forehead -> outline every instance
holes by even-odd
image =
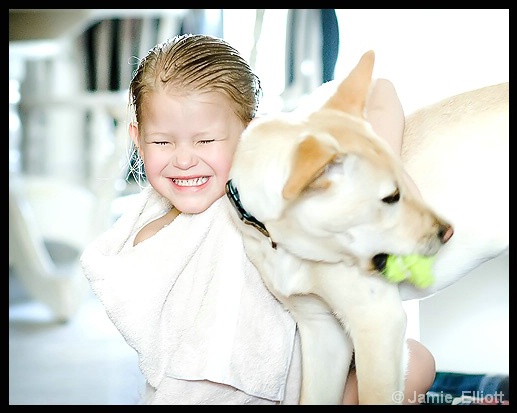
[[[140,130],[143,135],[150,135],[158,133],[174,136],[188,136],[203,133],[214,133],[238,135],[243,131],[244,125],[240,118],[235,114],[232,108],[228,103],[228,98],[220,92],[192,93],[181,93],[162,92],[150,94],[146,99],[142,108],[141,117],[138,121]]]
[[[327,132],[337,140],[340,146],[345,153],[355,153],[377,164],[379,168],[387,169],[391,169],[393,162],[390,149],[387,143],[375,134],[370,124],[350,114],[333,110],[322,110],[309,116],[308,121],[309,125],[316,130],[321,130]]]
[[[223,93],[217,91],[201,92],[197,91],[193,92],[189,92],[181,90],[155,92],[147,94],[143,101],[142,114],[146,121],[150,121],[157,120],[164,117],[174,118],[176,116],[200,116],[212,118],[230,118],[234,112],[229,98]]]
[[[174,88],[168,87],[167,89],[148,93],[142,103],[144,108],[148,109],[153,103],[160,104],[158,101],[160,100],[164,101],[168,99],[173,99],[182,104],[192,103],[203,104],[207,105],[206,108],[210,105],[216,106],[219,111],[230,112],[242,120],[241,114],[242,108],[239,103],[232,98],[223,89],[213,89],[193,90],[182,88]]]

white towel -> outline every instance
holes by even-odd
[[[115,224],[87,247],[81,258],[83,269],[93,289],[105,307],[107,314],[127,341],[138,353],[140,367],[149,385],[154,388],[160,403],[177,403],[177,387],[171,386],[171,379],[194,381],[207,380],[232,386],[251,396],[276,401],[284,400],[295,340],[296,326],[292,317],[267,290],[256,269],[246,257],[241,236],[229,213],[230,205],[225,195],[202,214],[180,214],[173,222],[145,241],[133,246],[133,238],[143,225],[161,216],[170,209],[170,204],[151,188],[147,188],[138,196],[134,205],[118,219]],[[196,396],[199,403],[204,402],[202,393]]]

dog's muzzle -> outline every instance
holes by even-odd
[[[235,209],[241,221],[256,228],[258,230],[265,236],[268,238],[273,249],[276,249],[277,244],[272,240],[268,231],[263,223],[259,221],[245,209],[240,200],[239,192],[233,183],[231,179],[227,181],[225,186],[225,190],[230,202]]]

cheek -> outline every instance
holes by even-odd
[[[231,150],[227,150],[220,153],[219,156],[215,157],[214,160],[217,166],[217,170],[219,174],[223,174],[226,176],[228,176],[232,163],[235,151],[235,147],[234,146]]]
[[[144,151],[142,155],[141,155],[144,162],[145,171],[147,176],[159,174],[167,165],[169,161],[170,157],[166,153],[165,151]]]

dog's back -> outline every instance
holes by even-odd
[[[439,253],[435,268],[438,280],[430,289],[418,291],[410,286],[401,286],[404,298],[422,297],[448,286],[484,262],[508,250],[509,242],[509,83],[502,83],[462,93],[423,108],[407,116],[402,157],[404,166],[417,185],[425,201],[453,224],[456,234]]]

